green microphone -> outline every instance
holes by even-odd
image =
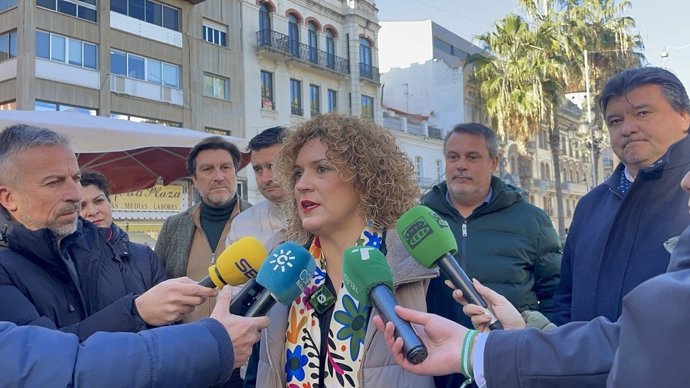
[[[396,229],[399,236],[408,253],[420,264],[428,268],[438,266],[440,270],[451,282],[454,286],[462,291],[465,298],[470,303],[481,306],[491,318],[489,329],[494,330],[503,330],[502,325],[488,308],[487,303],[476,290],[469,278],[453,256],[457,251],[457,243],[447,222],[428,207],[418,205],[405,212],[397,222]]]
[[[409,362],[416,365],[424,361],[428,355],[427,348],[409,323],[398,316],[395,312],[396,301],[393,292],[393,277],[385,257],[378,249],[371,247],[360,247],[346,248],[343,257],[343,284],[350,294],[361,303],[370,304],[376,308],[385,323],[391,321],[395,328],[395,336],[403,339],[403,353]]]

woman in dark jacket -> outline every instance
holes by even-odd
[[[106,281],[99,284],[99,292],[86,294],[101,299],[92,301],[92,305],[105,307],[115,300],[102,300],[109,295],[114,295],[118,293],[110,293],[103,287],[114,287],[118,289],[124,289],[137,295],[141,295],[150,288],[166,279],[165,271],[160,259],[151,248],[143,244],[131,242],[127,233],[112,222],[112,211],[109,195],[109,183],[106,177],[96,171],[83,171],[81,178],[82,191],[81,216],[99,227],[99,233],[105,239],[107,248],[111,251],[112,260],[118,263],[117,267],[121,273],[118,277],[113,275],[112,279],[122,280],[123,284],[113,284]]]

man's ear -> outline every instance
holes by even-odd
[[[491,166],[492,172],[495,172],[498,166],[499,162],[499,157],[497,156],[491,159]]]
[[[17,206],[16,196],[13,189],[7,186],[0,186],[0,204],[11,213],[17,210]]]

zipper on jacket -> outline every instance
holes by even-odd
[[[462,225],[462,235],[463,237],[467,237],[468,236],[467,231],[467,221],[464,221]]]

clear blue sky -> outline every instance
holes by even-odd
[[[632,7],[627,14],[636,20],[638,30],[642,37],[646,47],[644,53],[651,65],[666,67],[677,75],[690,90],[690,0],[632,0]],[[471,42],[474,36],[491,30],[495,22],[507,14],[516,10],[517,4],[514,0],[377,0],[376,5],[379,10],[379,21],[425,20],[430,19]],[[668,46],[669,57],[663,60],[659,55]],[[683,47],[688,46],[683,49],[675,49],[672,47]]]

